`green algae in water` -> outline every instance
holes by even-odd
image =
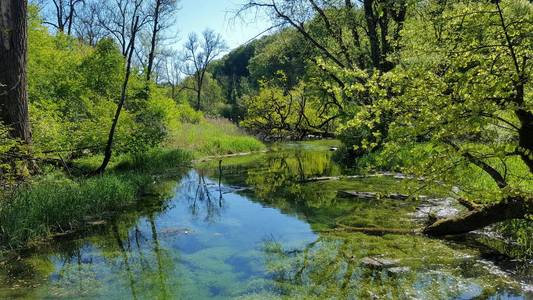
[[[207,162],[178,181],[163,181],[137,209],[124,213],[80,239],[59,241],[39,249],[20,254],[21,259],[2,262],[0,273],[0,298],[117,299],[357,299],[382,298],[386,299],[509,298],[527,299],[531,297],[531,265],[523,260],[520,268],[511,268],[486,258],[483,248],[458,240],[441,240],[409,235],[393,235],[373,236],[360,233],[330,233],[323,231],[340,223],[350,226],[411,229],[421,226],[411,217],[421,200],[363,199],[339,197],[337,190],[388,192],[410,192],[414,184],[386,177],[306,183],[302,179],[318,176],[336,176],[350,172],[333,163],[327,144],[315,143],[301,147],[294,144],[280,151],[223,161],[222,177],[218,172],[218,162]]]

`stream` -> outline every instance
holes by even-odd
[[[444,198],[445,191],[438,189],[427,191],[428,199],[361,199],[340,195],[339,190],[388,193],[409,193],[414,187],[406,180],[390,176],[310,182],[305,179],[323,176],[335,176],[351,174],[333,161],[328,141],[280,145],[271,152],[224,159],[219,170],[218,160],[199,163],[193,168],[155,179],[156,183],[137,206],[118,216],[105,218],[74,238],[65,238],[22,253],[17,258],[0,262],[0,299],[330,299],[533,299],[533,269],[531,261],[516,258],[518,249],[479,232],[452,239],[431,239],[420,235],[400,234],[377,235],[360,232],[332,231],[338,225],[369,228],[417,229],[422,226],[424,214],[430,211],[438,213],[444,209],[462,210]]]

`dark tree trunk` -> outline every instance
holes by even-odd
[[[197,91],[197,97],[196,110],[199,111],[200,111],[201,107],[201,94],[203,83],[205,71],[205,69],[200,71],[202,73],[198,76],[197,77],[197,88],[196,93]]]
[[[373,66],[371,66],[380,70],[381,66],[381,54],[378,35],[377,29],[378,25],[378,20],[373,10],[373,4],[374,0],[364,0],[363,6],[364,6],[365,17],[367,25],[368,35],[370,46],[371,58]]]
[[[156,0],[156,5],[154,13],[154,19],[153,30],[151,40],[151,47],[148,59],[147,76],[147,81],[150,81],[155,57],[155,53],[157,40],[157,37],[159,29],[158,27],[159,25],[159,18],[160,12],[161,0]]]
[[[70,5],[70,9],[69,13],[68,20],[67,34],[70,35],[71,35],[73,22],[74,20],[75,10],[74,5],[71,1]]]
[[[533,173],[533,112],[520,108],[515,111],[515,114],[518,118],[520,122],[519,137],[519,152],[521,157],[524,162],[528,167],[531,173]],[[516,103],[521,106],[524,105],[524,84],[518,84],[516,88]]]
[[[197,99],[196,110],[199,111],[200,111],[201,107],[201,90],[202,89],[198,88],[197,93]]]
[[[529,214],[533,214],[533,198],[524,198],[516,196],[507,198],[501,202],[478,209],[473,210],[462,216],[455,217],[438,220],[424,229],[424,233],[431,236],[438,236],[462,234],[488,226],[502,221],[514,219],[522,219]]]
[[[0,121],[13,128],[10,134],[13,138],[18,138],[27,143],[31,143],[31,134],[28,111],[27,83],[26,74],[27,52],[27,1],[19,0],[0,0]]]
[[[138,28],[139,17],[137,17],[134,25],[129,49],[130,49],[128,56],[125,77],[122,88],[120,101],[117,107],[109,134],[107,143],[104,155],[104,159],[101,165],[95,172],[97,174],[103,174],[112,156],[112,151],[114,136],[118,122],[121,112],[126,100],[127,94],[127,90],[129,79],[131,72],[131,64],[135,46],[135,41],[136,35]]]

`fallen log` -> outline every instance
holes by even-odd
[[[533,214],[533,198],[527,198],[519,196],[511,196],[506,198],[498,203],[477,208],[461,216],[453,217],[437,220],[423,229],[423,233],[432,236],[441,236],[462,234],[483,228],[489,225],[503,221],[515,219],[523,219],[528,215]]]
[[[484,206],[479,205],[464,198],[457,198],[458,203],[462,205],[468,209],[468,210],[472,211],[481,209]]]
[[[398,193],[393,193],[383,194],[375,192],[366,192],[348,191],[344,191],[342,190],[338,192],[339,195],[344,196],[360,198],[366,199],[385,198],[399,200],[405,200],[416,196],[410,195]],[[427,196],[420,195],[419,198],[427,198]]]
[[[357,179],[377,177],[392,177],[396,179],[416,179],[420,181],[427,180],[422,177],[416,177],[416,176],[399,173],[383,172],[385,173],[380,173],[360,175],[353,175],[331,176],[313,177],[304,179],[299,182],[302,183],[307,183],[325,181],[333,181],[351,179]]]

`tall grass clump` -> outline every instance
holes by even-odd
[[[189,151],[163,149],[155,148],[143,153],[125,154],[116,157],[113,167],[103,176],[73,179],[69,179],[59,173],[40,178],[35,182],[28,183],[6,194],[0,201],[0,241],[2,247],[13,248],[19,248],[68,230],[81,228],[87,218],[98,218],[105,212],[118,211],[135,203],[140,193],[152,183],[152,174],[189,164],[192,159],[192,155]],[[94,171],[94,163],[99,159],[87,159],[80,161],[77,165]]]
[[[82,225],[87,216],[97,216],[103,213],[133,204],[143,187],[151,181],[150,176],[131,173],[123,175],[111,174],[77,181],[68,179],[58,180],[45,179],[39,182],[21,187],[5,198],[0,206],[0,239],[3,245],[12,248],[18,248],[39,240],[48,238],[55,233],[77,228]]]
[[[203,119],[199,122],[195,123],[183,123],[179,130],[171,134],[166,146],[175,149],[175,148],[186,149],[194,152],[195,156],[232,154],[242,152],[250,152],[262,150],[266,147],[257,139],[248,135],[241,129],[234,124],[227,120],[222,118],[214,119]]]
[[[204,145],[199,150],[200,153],[211,155],[224,154],[230,154],[248,152],[259,151],[264,149],[264,145],[256,139],[252,137],[246,136],[226,136],[219,138],[212,138]]]
[[[155,148],[145,152],[130,154],[122,158],[121,162],[117,164],[114,168],[115,171],[128,171],[159,172],[188,165],[193,158],[192,152],[178,149],[167,149]]]

